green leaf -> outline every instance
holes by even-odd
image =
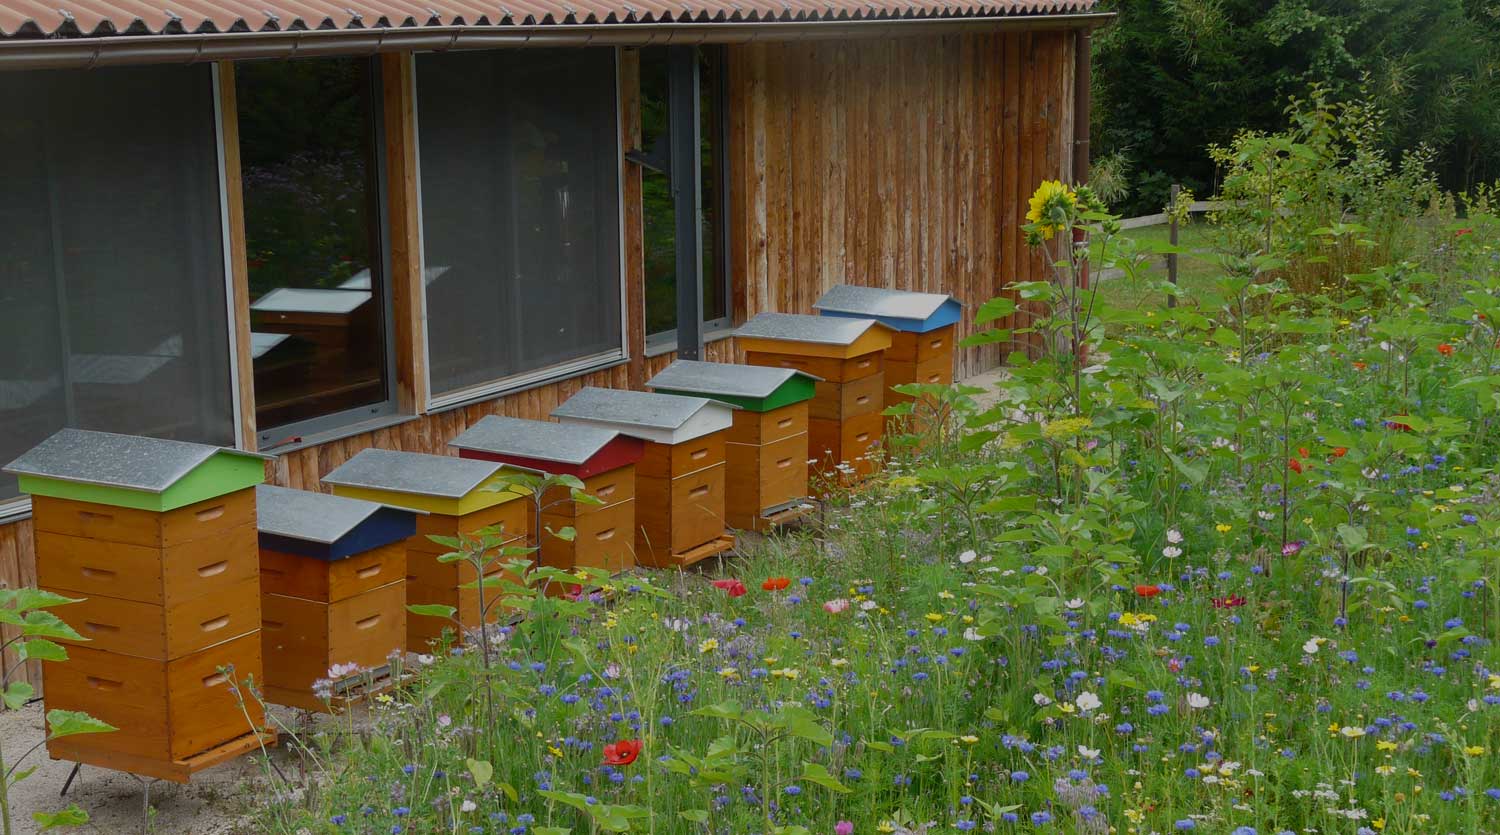
[[[1012,297],[1004,296],[993,298],[982,304],[976,313],[975,318],[975,324],[985,324],[1012,315],[1017,309],[1017,305]]]
[[[13,594],[8,596],[15,610],[22,611],[41,609],[73,603],[81,602],[82,598],[72,598],[36,588],[22,587],[13,590]]]
[[[743,709],[738,702],[730,700],[707,706],[691,711],[691,715],[696,715],[719,719],[736,720],[743,718]]]
[[[55,709],[47,712],[48,739],[55,739],[74,735],[110,732],[118,730],[115,726],[94,718],[84,712]]]
[[[820,723],[817,715],[805,708],[795,705],[789,705],[780,710],[774,717],[775,724],[785,729],[794,736],[810,741],[819,746],[832,746],[833,738],[831,732]]]
[[[15,647],[18,659],[22,661],[32,659],[46,661],[65,661],[68,657],[66,649],[60,645],[49,640],[38,638],[18,643]]]
[[[1363,527],[1341,523],[1337,525],[1338,537],[1349,554],[1356,554],[1368,547],[1368,537]]]
[[[83,637],[70,626],[52,612],[41,610],[31,610],[25,614],[20,631],[23,636],[33,638],[47,638],[82,641]]]
[[[20,710],[34,695],[35,691],[31,684],[24,682],[13,682],[6,686],[4,690],[0,692],[0,699],[6,708],[12,710]]]
[[[456,607],[437,604],[413,604],[406,607],[409,613],[421,616],[440,617],[452,620],[457,612]]]
[[[850,793],[850,789],[829,773],[826,767],[820,764],[804,762],[801,780],[821,786],[835,792],[843,794]]]
[[[488,784],[493,777],[494,769],[493,765],[486,761],[466,758],[466,767],[473,778],[477,787],[481,788]]]
[[[694,823],[703,824],[707,824],[710,818],[708,810],[699,809],[682,810],[677,814],[683,819]]]
[[[576,531],[572,526],[568,526],[555,530],[548,529],[553,537],[564,541],[571,542],[576,539]]]
[[[542,826],[534,827],[530,831],[536,835],[570,835],[572,828],[568,827]]]
[[[518,802],[519,798],[517,790],[512,785],[507,782],[497,782],[495,786],[502,791],[512,803]],[[541,830],[534,830],[539,832]]]
[[[1173,464],[1175,469],[1192,484],[1196,486],[1201,485],[1206,479],[1208,472],[1207,463],[1191,464],[1170,451],[1164,451]]]
[[[63,827],[78,826],[89,822],[89,815],[75,804],[71,804],[65,809],[54,813],[42,812],[34,812],[31,818],[39,824],[41,831]]]

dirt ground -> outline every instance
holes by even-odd
[[[10,798],[17,835],[31,835],[39,830],[31,817],[35,811],[56,811],[74,801],[90,815],[91,821],[82,827],[58,831],[110,835],[132,835],[146,831],[168,835],[243,835],[254,831],[249,824],[255,794],[268,786],[262,777],[259,757],[244,757],[197,774],[187,786],[158,781],[152,785],[150,797],[153,813],[149,831],[143,828],[143,784],[130,775],[84,765],[65,797],[58,796],[73,764],[48,758],[43,748],[28,756],[23,767],[40,766],[34,774],[11,789]],[[43,707],[38,701],[19,711],[0,711],[0,734],[7,757],[18,756],[43,738]],[[285,752],[277,752],[277,759],[285,761]]]

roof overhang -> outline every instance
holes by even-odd
[[[94,68],[123,65],[195,63],[229,60],[308,57],[414,51],[445,51],[528,47],[556,47],[742,44],[755,42],[942,35],[972,32],[1019,31],[1095,28],[1114,19],[1115,13],[1090,11],[1077,13],[851,19],[520,25],[445,25],[287,31],[222,32],[88,37],[0,38],[0,70]]]

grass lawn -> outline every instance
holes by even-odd
[[[1187,298],[1194,297],[1200,289],[1209,285],[1220,272],[1217,264],[1206,255],[1192,254],[1196,250],[1207,250],[1209,243],[1209,225],[1203,222],[1184,224],[1179,230],[1179,246],[1190,251],[1179,254],[1178,282]],[[1147,281],[1163,280],[1167,277],[1166,256],[1156,257],[1154,268],[1145,278],[1133,281],[1123,278],[1110,278],[1103,281],[1101,293],[1103,298],[1120,307],[1156,306],[1162,301],[1159,295]],[[1170,227],[1166,223],[1126,230],[1123,234],[1142,244],[1157,244],[1165,246],[1169,243]]]

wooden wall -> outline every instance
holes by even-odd
[[[829,287],[840,282],[954,294],[973,310],[1011,281],[1039,278],[1042,260],[1027,251],[1015,229],[1037,181],[1070,175],[1072,124],[1073,33],[1061,31],[870,40],[758,43],[730,48],[732,191],[731,221],[736,315],[765,310],[804,312]],[[966,351],[959,361],[960,378],[997,365],[1002,357],[998,348]]]
[[[1069,31],[870,40],[763,43],[730,47],[731,258],[736,322],[761,311],[811,312],[812,301],[838,282],[953,293],[974,309],[1011,281],[1041,277],[1041,259],[1029,254],[1016,231],[1027,198],[1040,179],[1068,178],[1073,35]],[[266,466],[269,482],[289,487],[319,491],[321,477],[367,446],[451,455],[447,442],[487,414],[541,419],[585,385],[639,388],[674,357],[645,357],[640,170],[627,163],[624,186],[629,361],[612,368],[278,456]],[[411,118],[409,55],[384,55],[387,160],[392,222],[398,389],[403,410],[418,412],[425,364],[422,354]],[[0,527],[0,585],[19,586],[36,582],[30,521]],[[622,148],[639,147],[638,55],[625,49],[621,59]],[[960,358],[960,378],[999,364],[999,348],[966,351]],[[706,358],[724,362],[739,359],[730,339],[709,344]],[[244,349],[242,399],[251,402],[248,349]],[[40,683],[33,663],[11,677]],[[220,67],[232,94],[232,65]],[[248,409],[247,437],[254,439],[253,410]],[[235,282],[244,283],[244,264],[236,264]],[[12,656],[0,660],[0,670],[15,667]],[[232,248],[232,258],[244,259],[241,245]]]

